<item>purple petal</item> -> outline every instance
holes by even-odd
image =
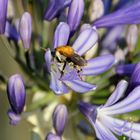
[[[93,23],[93,27],[94,26],[98,27],[96,28],[107,27],[119,25],[128,24],[139,24],[140,22],[140,1],[138,1],[134,2],[133,4],[131,4],[125,8],[123,8],[115,12],[102,17]]]
[[[101,43],[103,47],[103,49],[107,49],[108,50],[109,49],[111,51],[116,50],[117,43],[119,39],[121,39],[123,35],[122,36],[122,32],[124,32],[124,28],[125,30],[124,26],[118,26],[114,27],[108,30],[108,31],[105,36],[105,37]]]
[[[22,78],[19,74],[14,74],[16,75],[13,75],[9,78],[7,86],[7,93],[9,101],[10,104],[12,109],[16,114],[20,114],[23,110],[25,103],[25,91],[24,82]]]
[[[57,135],[61,136],[64,130],[66,124],[68,113],[66,106],[62,104],[61,104],[59,105],[55,108],[55,109],[53,113],[53,125],[56,131]]]
[[[102,109],[104,110],[108,113],[106,114],[112,115],[116,115],[125,113],[140,109],[140,93],[139,95],[140,90],[140,86],[139,86],[136,88],[130,93],[129,94],[125,99],[117,103],[116,104],[109,107]]]
[[[61,140],[61,137],[54,134],[50,132],[49,134],[48,132],[47,138],[46,136],[45,140]]]
[[[29,49],[30,45],[32,30],[32,19],[30,13],[26,12],[22,15],[22,16],[20,20],[19,27],[19,31],[21,39],[23,43],[23,45],[25,49]]]
[[[11,25],[7,20],[5,30],[5,33],[4,33],[7,38],[17,41],[19,40],[19,35],[15,27],[16,26]]]
[[[104,106],[105,107],[111,106],[112,105],[118,101],[123,95],[126,90],[126,89],[128,85],[128,83],[124,80],[123,80],[119,82],[115,90],[109,98]]]
[[[83,55],[85,53],[95,45],[98,39],[98,35],[95,29],[91,28],[90,28],[83,30],[80,34],[76,40],[73,45],[73,49],[80,55]]]
[[[95,130],[97,137],[101,140],[117,140],[117,139],[110,130],[106,127],[99,121],[97,120],[95,124],[94,123]]]
[[[44,18],[49,21],[53,20],[54,18],[60,14],[62,10],[63,10],[68,6],[70,5],[71,1],[72,0],[49,0],[49,3],[47,8],[45,12],[45,17]]]
[[[110,124],[111,131],[112,129],[116,130],[114,131],[116,134],[120,133],[122,135],[123,134],[127,136],[132,139],[139,139],[140,137],[140,125],[139,123],[129,122],[128,122],[124,120],[122,120],[115,118],[110,117],[106,117],[106,119],[104,118],[106,120],[103,120],[107,123],[105,124]]]
[[[8,0],[0,0],[0,34],[4,34],[5,30],[6,21],[7,11],[7,4]]]
[[[68,23],[72,32],[74,32],[77,28],[79,25],[81,21],[82,15],[83,17],[84,7],[84,0],[72,0],[72,2],[69,9],[68,14],[68,19],[67,23]]]
[[[69,92],[69,91],[65,85],[63,84],[64,83],[57,78],[59,77],[57,73],[53,72],[51,72],[51,78],[50,83],[50,87],[55,93],[55,94],[59,95],[64,94]]]
[[[134,69],[136,65],[137,64],[125,64],[127,65],[123,64],[125,65],[118,65],[116,68],[116,73],[120,75],[125,75],[123,76],[127,75],[125,76],[131,76]]]
[[[63,81],[67,80],[65,81],[69,80],[68,81],[76,80],[80,80],[80,76],[76,69],[71,69],[67,64],[65,70],[68,72],[66,73],[62,76],[61,80]]]
[[[10,121],[11,126],[12,125],[16,125],[20,122],[21,118],[20,115],[15,113],[11,110],[9,110],[7,114],[8,114]]]
[[[86,116],[89,121],[93,124],[96,122],[97,116],[97,106],[96,105],[92,105],[88,103],[80,101],[78,104],[78,107],[81,113]]]
[[[113,56],[111,55],[102,55],[104,56],[97,57],[87,61],[87,66],[84,66],[82,69],[82,70],[81,74],[86,75],[97,75],[106,71],[111,68],[114,63],[115,60]]]
[[[45,54],[45,60],[48,72],[51,72],[51,60],[52,58],[50,49],[47,49],[46,53]]]
[[[96,86],[80,80],[75,80],[67,81],[69,80],[64,80],[63,83],[64,83],[69,87],[76,92],[82,93],[87,92],[93,90],[97,89],[96,88]]]
[[[134,69],[130,80],[130,84],[136,87],[136,86],[140,85],[140,62],[138,63],[137,63]]]
[[[59,24],[56,29],[55,32],[53,43],[53,49],[54,49],[59,46],[65,46],[67,43],[69,38],[70,32],[70,30],[69,25],[63,22],[59,23]]]

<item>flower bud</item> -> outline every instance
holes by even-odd
[[[25,49],[29,49],[30,45],[32,30],[32,20],[31,15],[27,12],[25,12],[22,16],[20,20],[19,27],[19,31],[22,42]]]
[[[0,0],[0,34],[3,34],[5,31],[6,20],[7,12],[7,6],[8,0]]]
[[[16,123],[16,120],[20,120],[18,116],[19,115],[22,113],[25,103],[25,90],[24,83],[22,77],[18,74],[14,74],[16,75],[11,76],[8,81],[7,88],[7,93],[9,102],[11,106],[11,109],[8,113],[10,119],[14,121],[14,119]],[[12,121],[10,123],[13,124],[14,122],[12,123]]]
[[[57,134],[57,135],[61,136],[64,130],[64,129],[66,122],[68,113],[67,109],[65,105],[61,104],[62,105],[58,105],[55,109],[53,115],[53,125]]]
[[[69,25],[72,33],[76,30],[79,25],[81,21],[82,15],[83,17],[84,7],[84,0],[72,0],[72,2],[70,6],[68,14],[68,18],[67,22]]]
[[[50,0],[48,6],[48,7],[45,12],[45,17],[44,18],[49,21],[51,21],[52,20],[60,14],[60,12],[68,6],[69,6],[69,5],[71,2],[71,0]]]
[[[49,132],[45,140],[61,140],[61,137],[54,134],[50,132],[50,134]]]

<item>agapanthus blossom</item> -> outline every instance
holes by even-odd
[[[98,105],[92,105],[84,102],[80,102],[79,104],[79,108],[80,110],[86,117],[94,128],[97,136],[100,140],[117,140],[117,139],[113,133],[120,136],[125,135],[130,138],[132,139],[139,140],[140,136],[140,125],[139,123],[135,123],[131,121],[130,122],[126,120],[122,120],[118,118],[114,118],[114,116],[121,114],[127,113],[132,111],[140,109],[140,86],[136,87],[127,97],[121,100],[120,100],[123,95],[125,91],[127,86],[127,82],[123,80],[117,85],[117,86],[115,90],[104,105],[96,106]]]
[[[79,71],[76,67],[78,67],[72,63],[67,62],[64,70],[62,75],[62,67],[63,63],[58,61],[55,56],[51,55],[51,53],[50,49],[47,49],[45,56],[46,64],[47,64],[47,68],[51,76],[50,87],[56,94],[59,94],[68,93],[69,91],[68,87],[77,92],[82,93],[92,90],[93,90],[97,87],[96,86],[88,83],[83,80],[83,76],[88,75],[96,75],[101,73],[107,70],[111,67],[114,62],[114,57],[111,55],[106,55],[95,58],[88,60],[84,60],[86,61],[86,65],[85,66],[81,66]],[[80,33],[78,37],[75,41],[72,46],[72,49],[74,50],[74,54],[81,56],[81,57],[97,43],[98,37],[96,30],[91,27],[90,27],[80,32]],[[54,35],[54,39],[52,52],[55,52],[55,49],[61,46],[71,46],[67,44],[69,39],[70,32],[70,28],[68,24],[61,22],[57,27]]]
[[[136,64],[128,64],[120,65],[116,67],[116,72],[121,75],[128,76],[130,80],[129,81],[128,91],[126,92],[130,92],[131,91],[136,87],[140,85],[140,62]]]
[[[23,78],[18,74],[14,74],[16,75],[13,75],[9,78],[7,86],[7,93],[9,102],[11,106],[11,108],[8,112],[8,115],[10,119],[10,124],[15,125],[20,121],[20,116],[23,110],[25,103],[25,88]]]
[[[133,4],[131,4],[123,8],[121,8],[114,12],[110,14],[108,14],[100,18],[93,23],[93,26],[96,26],[97,28],[108,27],[119,25],[130,24],[139,24],[140,22],[140,2],[139,0],[135,0],[137,1],[133,2]]]

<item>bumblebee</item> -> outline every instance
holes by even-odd
[[[76,53],[75,53],[74,49],[70,46],[60,46],[56,48],[54,53],[55,57],[56,58],[58,62],[63,63],[64,63],[62,70],[61,69],[62,75],[63,75],[65,67],[67,63],[70,64],[72,64],[78,71],[79,73],[82,69],[81,68],[82,66],[86,66],[87,65],[87,61],[82,57]]]

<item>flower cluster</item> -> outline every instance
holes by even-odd
[[[127,82],[125,81],[121,81],[117,86],[115,90],[104,105],[96,106],[98,105],[92,105],[84,102],[80,102],[78,105],[80,110],[87,118],[95,129],[96,134],[99,139],[102,140],[108,139],[109,140],[117,140],[117,139],[112,133],[112,132],[119,136],[124,135],[132,139],[134,139],[138,140],[140,136],[140,124],[138,123],[130,122],[125,120],[117,119],[119,118],[114,118],[114,116],[121,114],[130,112],[136,110],[137,110],[140,108],[139,103],[140,105],[140,96],[139,94],[140,88],[139,86],[134,89],[126,98],[121,100],[121,98],[123,95],[125,91],[127,86]]]
[[[13,67],[19,74],[15,74],[8,78],[6,72],[0,71],[0,91],[1,89],[1,83],[5,86],[7,82],[7,94],[9,103],[11,108],[7,111],[10,120],[10,124],[17,125],[22,117],[22,112],[28,122],[31,114],[35,114],[36,118],[29,121],[34,125],[32,131],[39,134],[42,139],[51,140],[60,140],[70,138],[75,139],[71,134],[68,136],[62,133],[67,130],[66,124],[68,118],[73,124],[81,119],[81,115],[77,115],[79,111],[85,116],[95,130],[95,135],[93,131],[91,136],[103,140],[117,140],[116,135],[120,136],[124,135],[131,139],[140,140],[140,128],[139,119],[135,121],[123,118],[120,114],[132,112],[140,109],[140,63],[139,57],[140,55],[138,46],[139,44],[139,26],[136,25],[140,23],[140,0],[119,0],[115,1],[109,0],[96,0],[92,1],[86,0],[63,0],[35,1],[25,2],[18,4],[14,1],[0,0],[0,47],[4,46],[10,56],[18,66],[19,70]],[[92,131],[86,123],[80,121],[79,129],[81,126],[85,136],[89,135],[89,131]],[[71,126],[72,130],[77,139],[81,139],[79,132],[75,131]],[[51,116],[54,130],[50,130],[50,125],[46,126],[47,122],[51,120]],[[108,99],[108,93],[118,83],[116,88]],[[49,106],[52,110],[54,104],[58,104],[50,116]],[[25,109],[26,91],[29,99]],[[26,76],[23,81],[21,73]],[[40,124],[45,121],[45,127]],[[126,77],[127,81],[121,79]],[[47,129],[48,134],[46,137],[46,130]],[[67,107],[69,110],[69,118]],[[103,28],[106,30],[99,30]],[[83,93],[81,94],[74,94],[76,93]],[[38,113],[40,116],[36,117]],[[7,62],[7,58],[4,60]],[[114,69],[110,69],[114,66]]]

